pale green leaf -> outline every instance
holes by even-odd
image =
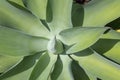
[[[77,27],[73,27],[75,28],[68,29],[61,31],[58,37],[58,39],[60,39],[64,44],[69,45],[67,46],[74,45],[69,49],[67,50],[67,54],[69,54],[77,52],[89,47],[90,46],[94,44],[100,37],[107,28],[96,28],[98,27],[93,28],[83,27],[85,28]]]
[[[109,31],[103,35],[102,34],[101,39],[109,39],[116,40],[120,40],[120,32],[118,32],[114,30],[111,30]]]
[[[85,50],[74,55],[71,55],[72,58],[79,62],[79,66],[80,64],[82,68],[88,71],[93,75],[96,77],[97,77],[103,80],[119,80],[120,78],[120,65],[117,64],[113,62],[108,59],[107,59],[104,57],[103,57],[94,51],[93,51],[89,49]],[[81,53],[83,54],[85,55],[81,55]]]
[[[18,7],[20,6],[16,4],[16,6],[10,2],[6,0],[1,0],[0,3],[0,25],[3,25],[9,27],[15,28],[23,31],[27,33],[28,34],[34,35],[37,36],[41,36],[48,37],[49,32],[48,31],[46,27],[40,22],[41,21],[29,12],[29,11],[22,7],[23,8]]]
[[[39,53],[37,54],[25,57],[21,62],[9,70],[4,73],[0,76],[0,80],[29,80],[30,75],[34,67],[34,63],[35,64],[37,59],[41,56],[41,53]]]
[[[52,16],[52,20],[49,24],[50,27],[49,27],[52,32],[55,33],[59,33],[60,31],[65,29],[68,28],[72,27],[71,17],[69,16],[71,16],[72,4],[73,0],[49,0],[49,5],[51,8]]]
[[[56,65],[54,69],[53,68],[53,73],[51,73],[52,75],[51,76],[51,80],[74,80],[72,73],[71,66],[71,61],[72,61],[69,57],[68,55],[60,55],[59,59],[58,57],[59,61],[56,62],[61,63],[59,64],[61,65]],[[56,64],[57,64],[58,63],[56,63]]]
[[[119,6],[120,0],[92,0],[92,2],[91,0],[89,4],[88,2],[88,4],[84,6],[84,14],[85,12],[83,26],[89,26],[93,27],[97,26],[101,27],[106,25],[108,23],[118,18],[119,16],[120,18],[120,4]]]
[[[120,41],[116,40],[106,39],[100,39],[99,41],[92,46],[92,48],[100,54],[104,55],[109,58],[118,63],[120,63]]]
[[[24,7],[24,5],[22,1],[23,0],[8,0],[10,1],[18,4]]]
[[[42,19],[46,19],[46,12],[47,8],[46,10],[47,6],[47,1],[49,0],[23,0],[24,3],[27,8],[35,15],[39,18]]]
[[[12,67],[22,59],[22,57],[18,57],[8,56],[4,56],[0,55],[0,73],[4,72]]]
[[[52,71],[50,76],[51,80],[57,80],[57,79],[61,73],[63,69],[63,65],[62,61],[58,55],[58,57],[54,67],[53,71]]]
[[[113,30],[112,30],[107,33],[101,36],[101,39],[96,43],[92,46],[93,49],[99,53],[106,56],[107,57],[120,64],[120,33]]]
[[[46,50],[47,46],[46,48],[48,40],[44,38],[38,37],[40,38],[36,37],[33,37],[25,34],[21,32],[10,28],[4,27],[1,26],[0,29],[0,55],[5,55],[20,56],[25,56],[35,54],[37,52],[43,51]]]
[[[35,66],[30,76],[29,80],[47,80],[53,67],[53,66],[55,63],[57,59],[57,56],[52,54],[53,53],[49,53],[49,55],[46,51],[39,59],[39,60]]]

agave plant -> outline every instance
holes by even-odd
[[[95,80],[99,79],[104,80],[119,80],[120,78],[120,35],[119,31],[120,21],[119,16],[120,18],[120,0],[93,0],[88,3],[84,5],[76,3],[72,0],[0,0],[0,74],[0,80]],[[115,24],[117,28],[114,29]]]

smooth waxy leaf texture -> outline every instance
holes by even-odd
[[[49,0],[23,0],[24,3],[27,8],[35,15],[39,18],[42,19],[46,19],[46,12],[47,8],[46,10],[47,6],[47,1]]]
[[[84,21],[83,26],[90,26],[94,27],[97,26],[101,27],[106,25],[108,23],[114,20],[119,17],[120,17],[120,13],[118,12],[120,9],[120,5],[119,7],[120,0],[113,0],[115,1],[111,0],[92,0],[91,2],[84,6],[84,13],[85,13],[84,17]],[[97,11],[95,10],[98,9]],[[109,12],[109,16],[108,14]],[[104,18],[103,16],[104,14]]]
[[[52,32],[52,33],[56,34],[65,29],[72,27],[71,19],[70,15],[71,17],[72,0],[49,0],[49,6],[51,7],[52,15],[52,20],[49,24],[49,27]]]
[[[30,80],[47,80],[49,77],[51,71],[53,67],[53,66],[55,63],[57,59],[57,56],[50,53],[49,55],[46,51],[40,58],[36,65],[35,66],[33,70],[29,79]]]
[[[103,80],[119,80],[120,76],[120,68],[118,64],[114,63],[111,61],[101,56],[95,52],[89,49],[88,49],[86,50],[85,50],[80,53],[74,54],[76,55],[71,55],[72,58],[79,62],[79,65],[83,66],[81,67],[83,68],[87,71],[88,71],[93,75],[97,77],[102,79]]]
[[[102,54],[111,59],[118,63],[120,63],[120,33],[113,30],[112,30],[107,33],[101,36],[101,38],[97,43],[92,46],[92,48],[101,54]]]
[[[25,34],[21,32],[10,28],[4,27],[1,26],[0,29],[0,53],[1,55],[5,55],[20,56],[25,56],[35,54],[37,52],[43,51],[47,49],[46,48],[48,40],[44,38],[40,38],[39,36],[39,38],[30,36]]]
[[[65,44],[71,46],[69,45],[74,45],[69,49],[67,50],[67,54],[69,54],[77,52],[89,47],[90,46],[96,42],[100,37],[103,33],[104,32],[105,32],[107,28],[89,28],[87,27],[83,28],[77,27],[75,28],[67,29],[61,32],[60,33],[58,38]],[[84,37],[83,35],[84,33]]]
[[[0,73],[4,72],[11,68],[12,67],[17,63],[22,60],[22,57],[18,57],[8,56],[4,56],[0,55]]]
[[[68,56],[60,55],[59,62],[60,62],[60,66],[55,66],[54,71],[53,69],[52,78],[51,76],[52,80],[68,80],[66,79],[70,80],[74,80],[73,75],[72,77],[71,65],[71,61],[72,61]],[[56,74],[60,74],[56,76],[55,77]],[[61,61],[62,61],[62,62],[61,63]],[[57,70],[57,68],[58,68],[58,69]],[[60,70],[59,71],[59,69],[60,69]]]
[[[29,80],[30,75],[34,67],[37,62],[38,59],[41,55],[41,53],[37,53],[37,54],[29,56],[27,56],[20,62],[18,62],[20,63],[14,66],[14,67],[9,70],[5,72],[1,75],[0,76],[0,80]]]
[[[40,20],[33,15],[27,10],[22,7],[23,6],[18,5],[17,6],[17,7],[11,3],[6,0],[2,0],[0,3],[0,25],[5,25],[3,26],[15,28],[25,32],[25,33],[30,34],[36,36],[40,36],[47,37],[47,36],[49,33],[46,27],[44,27],[44,26],[40,21]],[[18,7],[20,6],[20,8]]]

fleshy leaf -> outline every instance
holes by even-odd
[[[120,17],[120,13],[118,12],[120,9],[120,4],[119,6],[120,0],[113,0],[115,1],[111,0],[94,0],[90,1],[87,5],[84,6],[84,13],[85,13],[84,17],[84,21],[83,26],[88,26],[93,27],[97,26],[101,27],[106,25],[108,23]],[[109,12],[109,16],[108,14]]]
[[[71,65],[71,61],[72,61],[69,57],[68,55],[60,55],[59,62],[60,60],[60,66],[58,65],[59,66],[55,66],[55,69],[54,67],[53,72],[51,76],[51,80],[74,80],[73,75],[72,77]]]
[[[93,28],[83,27],[85,28],[77,27],[73,27],[75,28],[68,29],[61,31],[58,37],[64,44],[69,45],[67,46],[74,45],[72,47],[67,50],[67,54],[69,54],[77,52],[89,47],[90,46],[94,44],[100,37],[107,28],[96,28],[98,27]],[[83,35],[84,33],[84,37]]]
[[[21,60],[22,60],[22,57],[18,57],[8,56],[4,56],[0,55],[0,73],[4,72],[12,67]]]
[[[59,56],[58,57],[53,70],[51,73],[51,77],[50,75],[51,80],[57,80],[57,79],[61,73],[63,69],[63,65],[62,61]]]
[[[100,39],[99,41],[92,46],[92,48],[100,54],[105,55],[107,57],[120,64],[120,41],[116,40],[104,39]]]
[[[50,30],[54,33],[58,33],[62,30],[64,30],[64,29],[72,27],[71,17],[69,16],[71,16],[71,12],[72,4],[73,0],[49,0],[49,5],[51,8],[52,16],[52,20],[49,24],[49,26]]]
[[[107,26],[109,26],[113,28],[114,29],[120,29],[120,17],[111,22],[106,25]]]
[[[22,80],[29,80],[30,74],[32,71],[34,67],[34,63],[35,64],[37,59],[41,56],[41,53],[39,53],[37,54],[25,57],[20,63],[16,65],[12,68],[4,73],[0,76],[0,80],[19,80],[17,79]]]
[[[47,1],[49,0],[23,0],[24,3],[27,8],[35,15],[39,18],[42,19],[46,19],[46,15]]]
[[[35,54],[37,52],[43,51],[46,50],[47,46],[46,48],[48,40],[44,38],[38,37],[40,38],[36,37],[33,37],[25,34],[21,32],[10,28],[4,27],[0,27],[0,55],[5,55],[20,56],[25,56]]]
[[[78,4],[73,4],[72,9],[72,23],[74,27],[82,26],[83,25],[84,15],[84,9],[82,5]]]
[[[22,1],[23,0],[7,0],[15,3],[16,3],[22,6],[23,8],[24,6],[24,5]]]
[[[101,39],[92,46],[93,49],[99,53],[106,56],[107,57],[120,64],[120,33],[113,30],[112,30],[107,33],[101,36]]]
[[[116,40],[120,40],[120,33],[114,30],[110,30],[110,31],[101,36],[101,39],[109,39]]]
[[[77,61],[72,61],[71,65],[72,71],[74,78],[74,80],[90,80],[86,73],[81,67],[78,63]]]
[[[108,59],[107,59],[104,57],[103,57],[94,51],[91,50],[91,49],[87,49],[74,55],[71,55],[72,58],[79,62],[79,65],[81,65],[81,67],[85,70],[89,71],[90,73],[96,77],[97,77],[103,80],[119,80],[120,78],[120,65],[117,64],[113,62]],[[81,55],[82,52],[84,55]]]
[[[1,25],[14,28],[18,29],[27,33],[28,34],[34,35],[37,36],[42,36],[47,37],[47,36],[49,33],[47,29],[40,21],[40,20],[30,13],[29,11],[22,7],[16,4],[17,5],[15,5],[10,2],[6,0],[2,0],[1,2],[0,0],[0,25]]]
[[[39,59],[39,60],[35,66],[30,76],[29,80],[47,80],[53,67],[53,66],[55,63],[57,59],[57,56],[52,54],[53,53],[49,53],[49,55],[46,51]]]

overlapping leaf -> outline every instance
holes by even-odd
[[[3,26],[15,28],[23,31],[28,34],[30,34],[35,36],[39,36],[48,37],[46,36],[50,33],[48,31],[40,21],[40,20],[33,15],[27,10],[21,6],[14,3],[14,4],[6,0],[2,0],[1,2],[0,0],[0,25],[5,25]]]
[[[114,20],[119,17],[120,17],[120,13],[118,12],[120,9],[120,5],[119,7],[120,0],[113,0],[115,1],[111,0],[92,0],[90,3],[84,6],[84,14],[85,12],[84,17],[84,21],[83,26],[89,26],[93,27],[97,26],[101,27],[106,25],[108,23]],[[111,10],[112,8],[112,12]]]
[[[79,62],[79,66],[80,64],[84,70],[85,68],[85,70],[90,72],[90,73],[96,77],[97,77],[103,80],[119,80],[120,76],[120,65],[117,64],[112,62],[112,61],[109,60],[101,56],[95,52],[89,49],[87,49],[83,51],[74,55],[71,55],[71,57]],[[80,55],[83,54],[85,55]]]
[[[41,53],[39,53],[37,54],[25,57],[21,62],[18,63],[20,64],[17,64],[12,68],[9,70],[5,72],[1,75],[0,76],[0,80],[29,80],[30,75],[33,69],[35,64],[36,64],[37,61],[36,61],[41,55]]]
[[[61,32],[60,33],[58,37],[63,43],[70,46],[70,45],[74,45],[69,49],[67,50],[67,54],[74,53],[82,50],[89,47],[90,46],[96,42],[107,28],[87,28],[89,27],[81,28],[77,27],[75,28],[67,29]]]
[[[57,59],[57,56],[50,53],[49,55],[46,51],[40,58],[39,60],[35,66],[30,76],[29,80],[47,80],[49,77],[51,71],[53,67],[53,66],[55,63]]]
[[[42,19],[46,19],[46,12],[47,8],[46,10],[47,6],[47,1],[49,0],[23,0],[24,3],[27,8],[35,15],[39,18]]]
[[[100,40],[95,44],[91,47],[99,53],[102,54],[111,59],[118,63],[120,63],[120,33],[113,30],[110,31],[102,36]]]
[[[20,56],[25,56],[35,54],[37,52],[43,51],[46,50],[47,46],[46,48],[48,40],[44,38],[38,37],[40,38],[29,36],[30,35],[25,35],[25,34],[19,31],[5,27],[2,27],[1,25],[0,30],[0,53],[1,55],[5,55]]]

